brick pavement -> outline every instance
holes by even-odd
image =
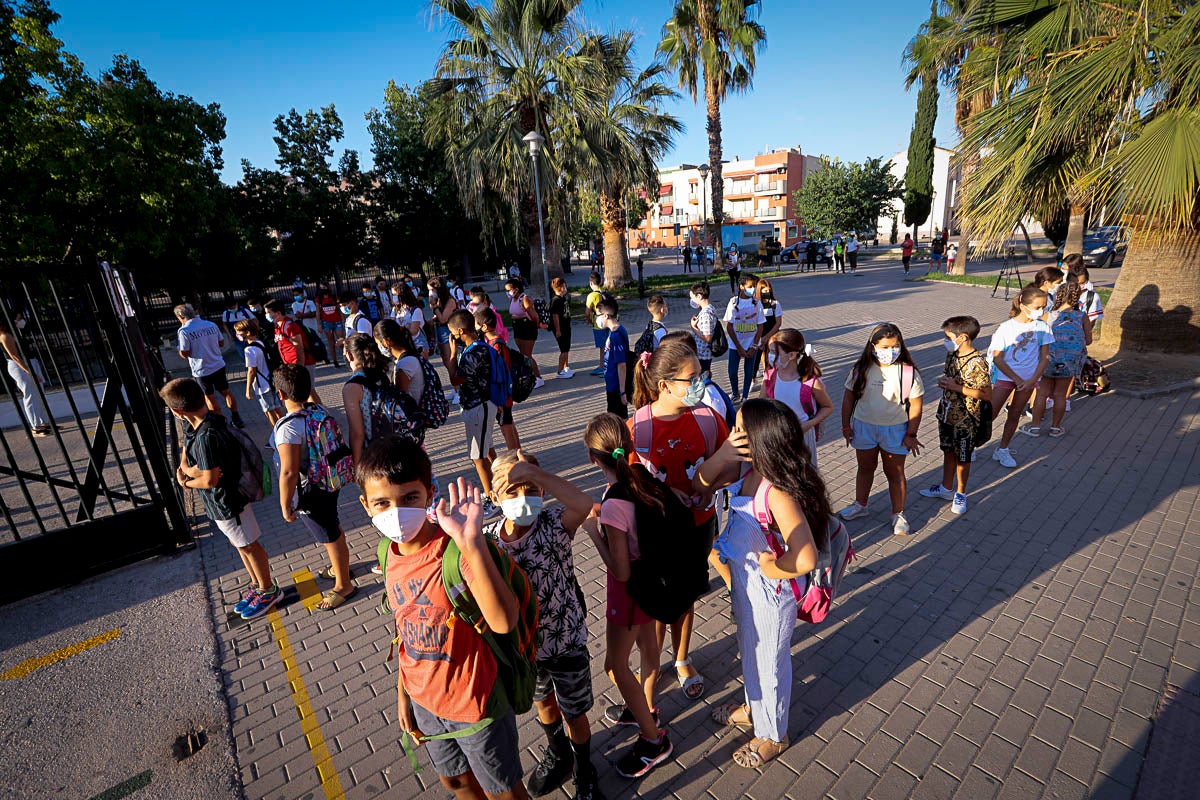
[[[1076,400],[1064,439],[1014,442],[1019,469],[1007,472],[983,453],[972,480],[970,512],[954,519],[946,505],[915,494],[941,474],[935,420],[926,413],[919,437],[931,448],[908,464],[910,538],[891,536],[882,477],[875,484],[872,516],[849,524],[860,556],[830,619],[818,627],[796,627],[792,647],[795,678],[788,751],[760,772],[738,769],[729,758],[744,736],[715,728],[708,707],[738,695],[740,675],[727,598],[715,589],[698,604],[694,661],[710,681],[704,700],[688,706],[668,668],[659,702],[675,743],[675,758],[639,782],[624,781],[608,767],[633,739],[625,730],[594,722],[594,749],[608,797],[748,798],[817,797],[851,798],[1134,797],[1148,748],[1152,763],[1178,768],[1178,759],[1165,758],[1192,724],[1200,688],[1200,604],[1196,595],[1200,552],[1199,463],[1200,391],[1144,400],[1111,395]],[[368,572],[377,539],[352,489],[340,498],[360,594],[336,612],[307,612],[291,593],[280,614],[345,796],[442,797],[431,768],[414,776],[397,745],[394,674],[388,662],[389,620],[378,608],[382,583]],[[242,589],[241,564],[222,536],[201,537],[242,779],[249,798],[321,797],[321,785],[268,621],[231,622],[225,614]],[[775,283],[789,325],[801,328],[814,343],[834,398],[873,321],[896,321],[930,383],[944,358],[938,323],[950,314],[973,313],[990,333],[1006,316],[1006,305],[979,288],[902,282],[897,263],[861,266],[859,277],[822,274],[789,277]],[[584,423],[604,407],[601,381],[581,375],[572,381],[551,380],[515,413],[524,445],[554,470],[599,496],[599,476],[586,465],[581,439]],[[321,567],[323,554],[298,527],[282,523],[275,500],[257,506],[274,571],[286,585],[293,570]],[[618,696],[602,672],[603,566],[585,539],[575,544],[576,563],[588,602],[597,704],[593,717]],[[854,455],[827,432],[818,455],[836,509],[848,503],[853,492]],[[441,477],[470,474],[457,414],[427,442]],[[543,736],[529,714],[520,726],[525,772],[534,764]],[[578,330],[575,368],[593,364],[586,328]],[[332,401],[343,375],[320,368],[322,396]],[[686,325],[686,302],[673,299],[670,326]],[[624,317],[632,336],[646,323],[641,310]],[[553,356],[545,341],[536,353],[549,374]],[[1159,704],[1170,714],[1170,725],[1151,726]],[[728,288],[714,282],[714,300],[723,308]],[[251,432],[265,440],[267,428],[259,415]]]

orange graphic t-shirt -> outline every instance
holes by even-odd
[[[497,664],[489,646],[471,626],[457,619],[448,626],[453,609],[443,587],[441,560],[450,536],[440,532],[414,555],[401,555],[393,542],[387,562],[385,581],[399,636],[398,661],[405,689],[412,701],[440,718],[457,722],[472,723],[482,719],[497,677]],[[469,586],[472,577],[468,561],[462,559],[462,572]]]

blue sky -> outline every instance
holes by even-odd
[[[272,141],[274,117],[294,107],[302,110],[335,103],[346,129],[342,147],[358,149],[368,164],[371,146],[362,114],[380,103],[388,79],[413,85],[430,76],[448,32],[429,12],[427,3],[413,0],[346,0],[333,4],[308,0],[211,0],[204,4],[135,0],[51,0],[62,19],[54,31],[95,75],[120,52],[139,60],[160,87],[206,103],[219,102],[228,120],[224,149],[226,181],[237,181],[242,157],[261,167],[273,166],[276,150]],[[904,92],[901,53],[930,7],[925,0],[846,0],[836,3],[795,0],[764,0],[759,20],[767,30],[768,45],[760,57],[753,92],[729,99],[723,109],[724,153],[748,157],[772,147],[798,146],[805,152],[854,160],[891,154],[907,146],[916,94]],[[640,58],[649,60],[672,3],[667,0],[584,0],[583,16],[595,28],[608,31],[625,28],[638,34]],[[707,147],[702,104],[683,98],[672,109],[687,127],[664,164],[706,161]],[[937,129],[938,145],[953,146],[952,108],[944,93]]]

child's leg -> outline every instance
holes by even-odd
[[[997,419],[1001,412],[1005,409],[1006,403],[1013,389],[1012,383],[1006,381],[998,381],[993,384],[992,395],[993,423]],[[1018,410],[1018,418],[1020,413]]]
[[[786,739],[792,682],[790,648],[792,632],[795,625],[795,602],[789,593],[785,603],[782,595],[767,594],[763,580],[747,581],[745,598],[734,605],[741,656],[745,693],[755,736],[780,742]]]
[[[742,397],[744,401],[747,398],[750,392],[756,373],[760,351],[756,350],[751,355],[743,359],[743,370],[744,384],[742,388]]]
[[[732,400],[736,400],[739,395],[739,386],[738,371],[740,367],[741,356],[739,354],[736,347],[731,346],[728,355],[728,371],[730,386],[730,396]]]
[[[258,540],[246,546],[237,549],[250,576],[252,584],[257,588],[264,591],[270,588],[273,582],[269,564],[269,558],[264,548]]]
[[[971,470],[971,462],[969,458],[965,460],[960,460],[953,454],[951,454],[954,464],[954,470],[957,483],[956,491],[961,494],[966,494],[968,481]]]
[[[893,514],[904,512],[907,488],[904,470],[906,455],[900,455],[887,452],[882,452],[883,471],[887,479]]]
[[[1014,390],[1012,394],[1012,408],[1006,417],[1000,447],[1007,450],[1014,435],[1021,416],[1021,411],[1025,406],[1032,392],[1031,388],[1021,391]]]
[[[349,565],[350,557],[345,535],[339,526],[340,536],[333,542],[324,545],[330,558],[332,572],[335,579],[334,591],[344,595],[349,593],[352,587]]]
[[[876,447],[869,450],[856,450],[857,468],[855,486],[855,500],[860,505],[866,505],[870,494],[874,474],[878,465],[880,449]]]
[[[1066,412],[1066,399],[1068,395],[1068,390],[1073,379],[1051,379],[1054,404],[1052,414],[1054,427],[1061,428],[1064,416]]]
[[[946,451],[944,455],[942,481],[941,485],[945,489],[950,490],[954,489],[954,480],[958,461],[954,452]]]
[[[654,707],[654,696],[660,671],[661,651],[657,638],[657,625],[653,623],[637,626],[637,641],[640,657],[640,677],[643,695],[650,710]]]
[[[509,451],[514,451],[520,448],[520,439],[515,424],[505,424],[500,426],[506,447]]]
[[[472,463],[476,471],[482,487],[485,494],[490,496],[492,491],[492,476],[490,460],[485,458],[483,459],[472,459]]]
[[[1043,379],[1038,385],[1032,398],[1032,418],[1031,427],[1040,429],[1046,409],[1047,399],[1050,394],[1052,385],[1055,382],[1051,379]]]
[[[669,626],[671,634],[672,648],[676,663],[690,660],[690,643],[695,617],[694,605],[678,620]],[[698,671],[690,664],[675,667],[678,676],[685,679],[698,675]],[[693,696],[687,696],[690,701],[696,699],[701,695],[697,694]],[[701,687],[699,691],[703,692],[702,684],[692,684]],[[661,654],[661,645],[659,650]]]
[[[638,723],[641,734],[645,739],[654,740],[658,738],[658,730],[654,723],[644,692],[628,663],[634,642],[644,625],[633,628],[615,623],[610,619],[606,631],[607,649],[605,663],[606,672],[619,691],[628,709]]]
[[[472,772],[468,771],[467,773],[451,777],[439,776],[441,784],[451,791],[458,800],[487,800],[488,796],[483,790]]]

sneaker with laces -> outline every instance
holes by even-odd
[[[276,584],[265,592],[258,593],[252,602],[241,612],[240,616],[244,619],[248,620],[261,616],[278,603],[282,597],[282,589]]]
[[[933,485],[927,489],[920,489],[919,492],[923,497],[945,500],[952,500],[954,496],[954,492],[939,483]]]
[[[1000,448],[998,447],[994,449],[992,458],[1007,468],[1014,468],[1018,465],[1008,448]]]
[[[252,586],[238,603],[234,607],[234,613],[239,615],[257,598],[259,591],[257,587]]]
[[[558,378],[568,379],[573,378],[575,374],[569,367],[556,373]]]
[[[837,513],[844,520],[851,520],[859,517],[864,516],[868,513],[868,507],[864,504],[860,504],[855,501]]]
[[[565,752],[558,752],[555,747],[549,746],[543,747],[542,756],[535,767],[527,783],[528,794],[532,797],[540,797],[554,791],[563,785],[572,774],[575,768],[573,752],[568,744],[565,748]]]
[[[605,711],[605,718],[609,721],[619,726],[636,726],[638,724],[632,713],[625,704],[615,704],[607,707]],[[651,709],[651,711],[654,722],[656,726],[661,724],[658,708]]]
[[[604,366],[600,366],[588,372],[590,376],[604,376]]]
[[[892,515],[893,535],[902,536],[907,536],[910,532],[910,526],[903,513],[901,512]]]
[[[967,499],[965,494],[961,493],[954,493],[951,509],[951,512],[956,515],[961,515],[967,512]]]
[[[629,752],[616,763],[616,771],[622,776],[628,778],[637,778],[645,775],[655,767],[669,758],[673,750],[669,737],[665,729],[659,729],[660,736],[657,742],[649,741],[639,737]]]
[[[536,377],[533,389],[538,389],[545,386],[545,381],[540,377]]]

